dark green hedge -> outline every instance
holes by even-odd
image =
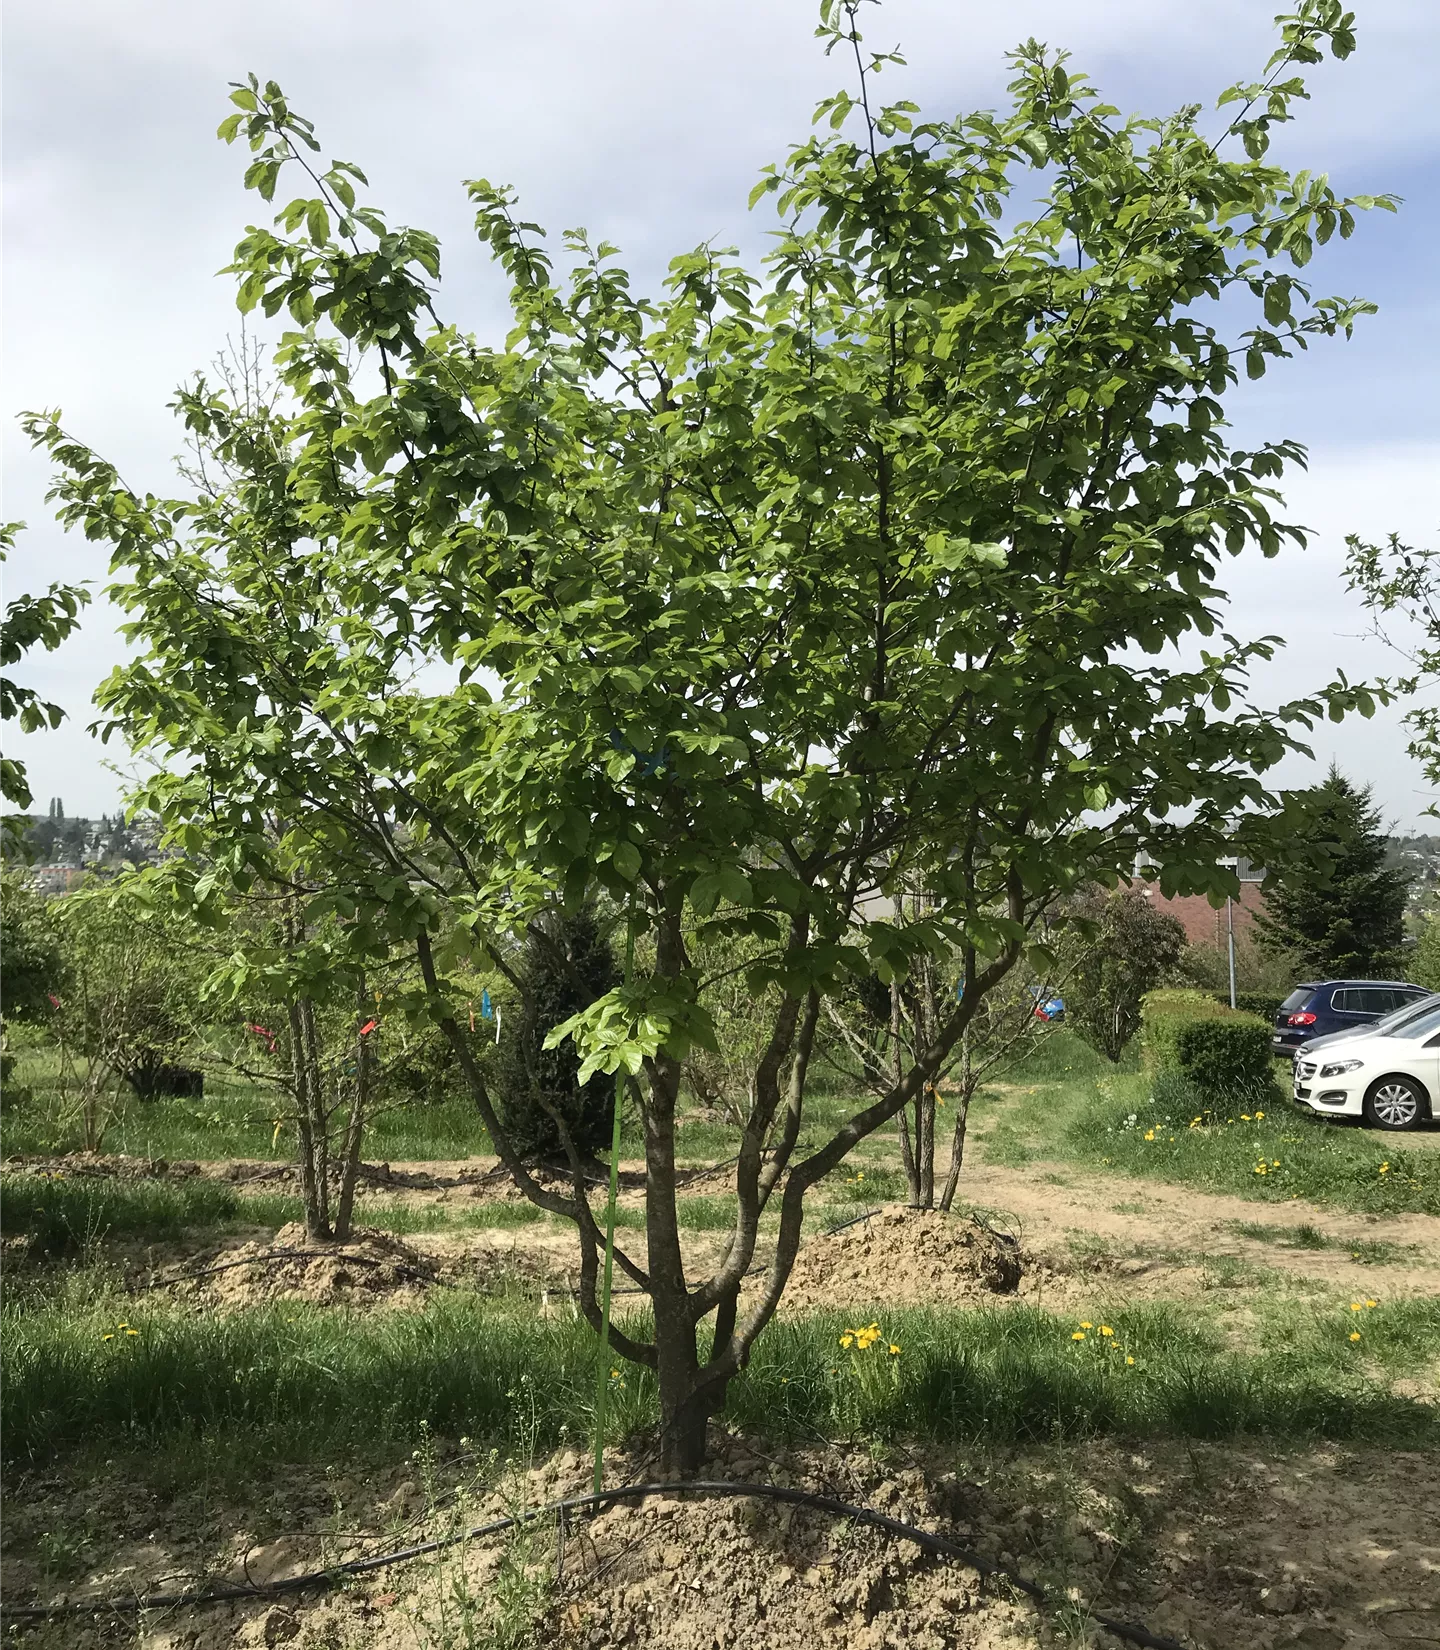
[[[1237,1013],[1218,1019],[1193,1019],[1180,1024],[1175,1035],[1176,1069],[1207,1096],[1245,1093],[1273,1086],[1273,1063],[1270,1026],[1254,1018]]]
[[[1236,992],[1236,1007],[1238,1011],[1256,1015],[1273,1024],[1274,1018],[1278,1012],[1284,999],[1280,995],[1261,992]],[[1230,1003],[1227,990],[1214,993],[1216,1001],[1227,1007]]]

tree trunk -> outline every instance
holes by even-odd
[[[973,1085],[967,1072],[965,1083],[960,1092],[957,1104],[957,1112],[952,1144],[952,1158],[940,1205],[941,1211],[948,1214],[951,1209],[962,1167],[968,1118],[968,1111]]]
[[[897,1113],[897,1128],[901,1143],[902,1157],[907,1183],[908,1204],[912,1207],[919,1207],[921,1199],[921,1183],[920,1150],[922,1146],[919,1115],[917,1111],[913,1150],[906,1112],[903,1105]],[[901,1034],[903,1025],[899,984],[891,984],[891,1048],[895,1081],[900,1083],[904,1072],[904,1053]]]
[[[698,1394],[694,1389],[695,1367],[692,1338],[689,1374],[673,1371],[667,1380],[666,1364],[662,1361],[659,1387],[661,1436],[660,1441],[660,1474],[663,1479],[683,1480],[692,1477],[703,1465],[707,1457],[709,1415],[723,1405],[723,1385]]]
[[[357,1032],[355,1078],[342,1153],[342,1172],[334,1224],[334,1236],[340,1242],[350,1237],[355,1187],[361,1155],[361,1143],[368,1106],[371,1072],[371,1055],[367,1037]],[[369,1005],[363,982],[357,993],[358,1025],[364,1025]]]
[[[930,1209],[934,1207],[935,1107],[935,1091],[933,1085],[926,1083],[916,1099],[919,1134],[919,1208]]]
[[[314,1240],[328,1240],[331,1235],[328,1217],[328,1193],[323,1168],[324,1114],[320,1097],[313,1092],[319,1077],[311,1059],[311,1045],[306,1033],[303,999],[286,1004],[290,1035],[293,1091],[296,1109],[298,1164],[307,1235]],[[316,1139],[317,1113],[321,1140]]]
[[[662,1052],[648,1063],[647,1102],[642,1108],[646,1157],[646,1212],[648,1269],[653,1312],[661,1429],[661,1471],[666,1478],[691,1476],[705,1459],[710,1392],[696,1396],[699,1373],[695,1323],[692,1317],[681,1252],[676,1199],[674,1120],[682,1069],[678,1061]],[[667,912],[658,934],[657,969],[663,976],[677,974],[682,950],[678,914]]]

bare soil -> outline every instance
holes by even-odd
[[[1139,1621],[1195,1650],[1435,1650],[1440,1638],[1440,1459],[1405,1452],[1103,1442],[1008,1453],[871,1454],[832,1446],[775,1453],[758,1441],[722,1438],[711,1477],[809,1488],[945,1535],[1051,1589],[1058,1611],[1042,1613],[1000,1581],[983,1587],[974,1572],[873,1531],[775,1503],[657,1498],[570,1522],[562,1535],[550,1520],[522,1545],[492,1538],[368,1575],[349,1591],[152,1614],[137,1629],[115,1620],[65,1620],[21,1635],[33,1649],[213,1650],[291,1644],[302,1650],[422,1650],[488,1644],[507,1596],[512,1627],[533,1620],[537,1641],[570,1650],[649,1645],[674,1650],[812,1650],[817,1634],[867,1650],[997,1650],[1090,1643],[1090,1610]],[[27,1486],[26,1528],[11,1539],[33,1550],[36,1521],[85,1519],[103,1559],[72,1579],[68,1596],[142,1588],[167,1574],[270,1581],[586,1490],[590,1463],[574,1450],[557,1454],[520,1478],[490,1483],[463,1459],[425,1471],[411,1462],[318,1483],[285,1473],[282,1506],[218,1509],[183,1490],[169,1507],[139,1505],[102,1471],[87,1483],[43,1479]],[[41,1564],[21,1556],[6,1566],[11,1599],[41,1582]],[[608,1462],[607,1483],[643,1481],[651,1461],[618,1454]],[[96,1527],[96,1506],[124,1509]]]
[[[823,1308],[842,1308],[881,1298],[892,1304],[968,1304],[997,1295],[1013,1295],[1020,1284],[1024,1265],[1017,1240],[979,1221],[892,1205],[838,1232],[814,1238],[801,1249],[784,1296],[786,1310],[797,1313]]]

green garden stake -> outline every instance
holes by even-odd
[[[623,1073],[616,1073],[609,1186],[606,1216],[606,1236],[601,1303],[602,1318],[596,1388],[593,1493],[600,1494],[603,1487],[603,1450],[609,1374],[609,1338],[615,1227],[621,1135],[621,1101],[624,1079]],[[625,973],[625,984],[628,992],[633,972],[633,925],[627,908],[627,939]]]

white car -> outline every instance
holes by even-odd
[[[1440,1007],[1383,1028],[1373,1027],[1364,1034],[1349,1036],[1327,1048],[1301,1050],[1294,1063],[1294,1100],[1318,1115],[1362,1117],[1374,1127],[1394,1131],[1416,1129],[1426,1118],[1436,1116],[1432,1102],[1440,1093]]]

